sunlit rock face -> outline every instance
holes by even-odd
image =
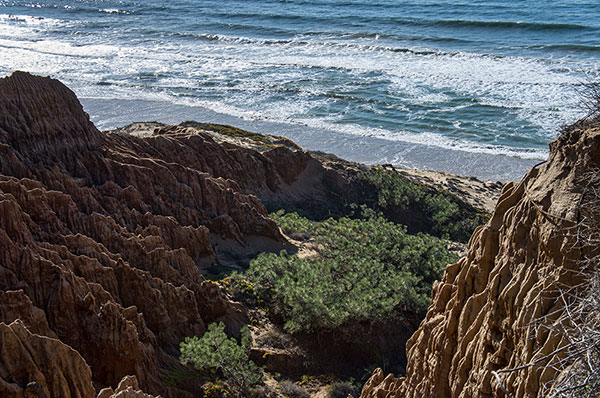
[[[560,292],[579,284],[587,248],[577,238],[576,227],[581,221],[585,195],[589,194],[589,176],[600,168],[600,130],[597,123],[580,122],[550,144],[551,152],[548,161],[540,167],[532,169],[520,183],[508,183],[504,188],[491,219],[486,225],[477,229],[471,238],[467,256],[447,268],[441,281],[434,286],[432,302],[425,319],[407,344],[408,367],[406,377],[396,378],[377,370],[363,388],[362,397],[492,397],[505,396],[502,387],[492,372],[518,368],[519,370],[498,374],[503,387],[514,397],[542,397],[546,383],[556,378],[556,368],[548,366],[557,363],[563,353],[551,355],[536,366],[522,366],[554,352],[565,344],[564,338],[553,325],[565,309]]]

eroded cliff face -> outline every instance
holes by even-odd
[[[18,320],[9,325],[0,322],[0,382],[0,392],[3,396],[26,397],[78,397],[82,398],[94,396],[94,390],[91,380],[91,370],[85,361],[76,351],[57,340],[49,337],[33,334],[27,329],[22,321]]]
[[[477,229],[470,240],[468,254],[457,263],[448,266],[441,281],[434,286],[431,306],[425,319],[407,344],[408,367],[406,378],[387,377],[378,369],[363,388],[362,397],[501,397],[506,395],[492,372],[523,367],[518,370],[497,373],[503,385],[513,397],[541,397],[546,383],[554,378],[556,370],[549,366],[559,360],[561,353],[549,355],[566,343],[553,325],[559,317],[564,305],[560,292],[581,283],[580,273],[585,250],[576,239],[576,227],[581,220],[579,206],[588,181],[586,176],[600,168],[600,129],[597,123],[580,123],[551,143],[551,155],[543,166],[531,170],[520,183],[508,183],[504,188],[491,219],[486,225]],[[534,366],[521,366],[537,362]]]
[[[186,336],[203,334],[207,323],[221,320],[233,331],[246,321],[242,306],[227,299],[217,285],[203,279],[201,269],[228,257],[241,258],[257,251],[280,249],[289,245],[255,194],[268,199],[293,194],[301,196],[295,183],[309,167],[316,167],[304,153],[278,147],[263,154],[233,145],[219,145],[207,134],[183,127],[163,127],[147,138],[101,133],[92,124],[73,93],[57,81],[19,72],[0,80],[0,322],[13,323],[9,328],[48,337],[81,355],[70,368],[84,369],[78,392],[54,394],[47,378],[16,377],[4,367],[10,357],[0,355],[0,396],[35,380],[51,396],[89,396],[94,387],[116,387],[125,375],[134,375],[144,391],[161,394],[160,370],[177,366],[178,343]]]

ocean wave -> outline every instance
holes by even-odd
[[[435,55],[460,55],[460,52],[446,52],[430,49],[415,49],[404,47],[397,47],[378,45],[363,44],[349,41],[332,41],[310,40],[304,40],[300,38],[282,39],[272,39],[256,38],[240,36],[231,36],[219,34],[190,34],[172,33],[175,35],[183,35],[201,40],[231,44],[250,44],[264,46],[274,46],[278,45],[282,46],[311,47],[320,48],[327,47],[345,49],[353,48],[362,51],[375,51],[380,52],[403,53],[426,56]]]
[[[501,21],[488,21],[466,20],[438,20],[429,22],[434,25],[441,26],[475,28],[492,28],[496,29],[500,28],[509,29],[536,30],[551,30],[555,31],[576,30],[598,30],[598,28],[590,26],[577,24],[557,23],[527,22]],[[419,23],[418,21],[414,23]]]
[[[355,8],[358,4],[362,9],[365,8],[382,8],[393,9],[397,7],[397,4],[393,3],[382,3],[372,2],[364,3],[366,2],[346,1],[336,1],[334,5],[336,8],[343,7],[351,7]],[[296,5],[325,6],[332,6],[332,2],[320,1],[316,1],[310,0],[308,1],[295,1]],[[290,0],[280,0],[280,2],[287,2]]]
[[[298,34],[293,30],[261,26],[250,24],[235,24],[222,22],[214,25],[225,26],[230,30],[249,31],[256,31],[265,35],[257,37],[204,33],[180,32],[169,32],[165,33],[155,30],[145,29],[144,33],[152,35],[163,35],[215,42],[246,44],[298,46],[317,45],[339,47],[355,47],[360,49],[399,52],[410,52],[415,50],[408,48],[361,43],[354,40],[361,40],[370,42],[385,41],[389,43],[398,42],[416,42],[445,43],[474,43],[470,40],[441,36],[425,36],[405,35],[371,32],[353,32],[309,31]],[[284,36],[279,38],[266,38],[265,36]],[[425,55],[429,55],[433,52],[425,51],[420,52]]]
[[[457,50],[452,51],[433,48],[396,46],[392,45],[393,41],[438,42],[472,43],[472,41],[442,37],[407,37],[395,35],[380,35],[376,33],[359,33],[337,34],[328,33],[320,34],[313,32],[288,38],[261,38],[221,34],[193,33],[172,32],[168,35],[185,37],[203,41],[236,45],[274,46],[291,47],[311,47],[317,49],[325,48],[352,49],[365,53],[374,52],[409,54],[418,56],[463,57],[500,59],[507,58],[520,58],[514,56],[489,53],[474,53]],[[528,46],[523,48],[533,50],[595,52],[600,52],[600,46],[570,45],[562,45],[535,46]],[[356,41],[355,39],[372,39],[367,42]],[[389,39],[383,44],[375,44],[380,40]],[[546,62],[550,63],[559,62],[549,58]],[[531,62],[538,62],[535,58]]]
[[[98,9],[99,12],[111,14],[131,14],[127,11],[114,8],[107,8],[105,9]]]
[[[310,15],[290,14],[284,15],[278,14],[238,12],[228,13],[213,12],[209,15],[221,18],[251,20],[295,23],[302,21],[312,24],[319,22],[326,26],[335,23],[357,26],[377,24],[381,26],[387,25],[422,26],[431,26],[460,28],[499,29],[539,31],[599,31],[598,27],[583,24],[567,23],[490,20],[450,19],[427,19],[415,17],[397,17],[379,14],[373,15],[354,14],[350,15],[343,14],[333,15]]]
[[[21,40],[7,40],[0,38],[0,48],[24,51],[30,54],[32,53],[40,56],[44,55],[66,57],[71,58],[104,59],[117,57],[119,49],[118,47],[106,44],[95,44],[83,46],[75,46],[71,44],[54,40],[32,40],[28,42]],[[23,69],[28,70],[41,64],[42,59],[32,59],[29,67]]]
[[[524,48],[547,51],[553,52],[551,51],[570,52],[587,52],[596,53],[600,52],[600,45],[587,45],[565,44],[553,44],[549,45],[542,45],[528,46]]]
[[[303,120],[303,124],[314,129],[319,129],[358,136],[381,139],[386,141],[401,142],[438,148],[446,150],[500,156],[506,156],[529,160],[543,160],[547,158],[549,150],[537,148],[533,149],[529,148],[521,148],[502,145],[498,145],[459,139],[450,138],[439,133],[427,132],[392,131],[379,128],[367,128],[363,126],[352,124],[337,124],[322,120],[313,119],[311,120]],[[289,120],[285,121],[276,121],[289,123],[292,121]]]
[[[10,24],[25,25],[32,26],[53,25],[57,25],[63,22],[63,21],[56,19],[46,17],[32,16],[26,15],[4,14],[0,14],[0,23]]]
[[[263,104],[262,109],[257,109],[251,104],[243,105],[243,97],[236,104],[218,99],[209,100],[187,95],[179,95],[173,94],[173,90],[158,90],[145,91],[142,85],[133,85],[114,80],[100,83],[113,86],[110,92],[101,87],[94,95],[90,95],[90,87],[86,87],[85,96],[108,99],[126,98],[140,100],[149,100],[192,107],[201,107],[220,114],[227,115],[252,122],[258,121],[289,124],[306,128],[380,139],[388,141],[427,146],[447,150],[499,156],[507,156],[529,160],[542,160],[546,158],[548,151],[540,148],[532,149],[474,141],[462,138],[454,138],[438,133],[426,131],[414,132],[384,128],[372,128],[357,124],[349,123],[342,123],[338,120],[331,120],[329,116],[321,117],[309,116],[311,109],[315,104],[310,101]],[[483,138],[486,134],[482,134],[479,138]],[[493,140],[493,135],[488,138]],[[226,97],[231,100],[230,96]]]
[[[285,109],[285,114],[275,115],[267,115],[263,112],[247,109],[220,101],[197,100],[192,98],[176,98],[170,97],[169,101],[182,105],[203,107],[217,113],[225,114],[245,120],[254,121],[264,121],[289,124],[300,125],[313,129],[324,130],[344,134],[374,138],[390,141],[421,145],[448,150],[490,155],[514,157],[529,160],[545,160],[548,155],[548,150],[539,148],[522,148],[451,138],[438,133],[423,131],[425,132],[393,131],[381,128],[372,128],[350,123],[337,123],[321,118],[304,118],[290,117],[290,109]],[[302,108],[302,104],[296,106]],[[298,112],[299,108],[293,111]]]
[[[263,112],[251,110],[218,101],[197,100],[192,98],[179,98],[169,97],[168,101],[176,104],[190,106],[199,106],[220,114],[224,114],[248,121],[260,121],[276,123],[290,124],[316,130],[320,130],[363,137],[374,138],[388,141],[427,146],[452,151],[458,151],[479,154],[513,157],[528,160],[545,160],[548,155],[548,150],[537,148],[522,148],[478,142],[461,139],[450,138],[441,134],[430,132],[393,131],[380,128],[370,128],[355,124],[341,124],[318,118],[296,118],[282,115],[278,116],[268,116]],[[286,114],[289,115],[289,109],[286,109]],[[302,109],[302,104],[296,106]],[[167,96],[162,99],[167,101]]]
[[[382,139],[390,141],[399,141],[411,144],[415,144],[449,150],[500,156],[507,156],[531,160],[543,160],[547,158],[548,154],[548,150],[542,149],[520,148],[451,138],[437,133],[429,132],[421,132],[417,133],[405,131],[389,131],[382,129],[366,129],[361,126],[344,126],[343,131],[356,135],[365,136]],[[332,126],[328,126],[330,130]]]

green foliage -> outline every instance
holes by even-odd
[[[346,382],[339,382],[331,385],[329,388],[327,398],[347,398],[349,394],[353,397],[357,397],[361,394],[358,389],[350,383]]]
[[[189,364],[201,371],[209,371],[214,372],[215,376],[220,373],[226,378],[229,383],[241,391],[246,391],[252,386],[262,382],[262,371],[247,357],[251,344],[251,338],[247,328],[242,328],[242,336],[240,345],[234,338],[228,338],[224,331],[223,323],[212,323],[202,337],[188,337],[180,345],[180,361],[185,364]]]
[[[268,215],[268,216],[281,227],[284,233],[295,239],[307,239],[315,230],[317,223],[311,221],[295,212],[284,212],[286,211],[281,209]]]
[[[271,253],[263,253],[251,262],[246,276],[255,286],[254,292],[266,302],[271,314],[283,320],[285,330],[291,333],[337,328],[349,321],[375,320],[396,310],[408,311],[422,316],[428,306],[432,283],[439,278],[444,266],[454,260],[441,240],[424,234],[408,235],[405,227],[389,222],[379,215],[364,219],[330,219],[313,225],[310,230],[319,254],[315,257],[300,258],[282,251],[279,255]],[[298,215],[291,215],[290,219],[298,219]],[[298,222],[303,227],[306,222]],[[280,218],[288,217],[280,214]]]
[[[475,228],[486,221],[487,215],[479,211],[450,193],[436,190],[430,187],[416,183],[397,173],[378,169],[372,169],[359,174],[358,178],[368,185],[367,191],[375,192],[374,203],[369,203],[375,210],[380,211],[391,220],[407,225],[410,231],[416,231],[426,232],[436,236],[463,242],[467,242]]]

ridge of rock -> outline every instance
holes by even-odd
[[[441,281],[434,285],[431,305],[418,330],[407,343],[408,363],[406,377],[398,378],[376,370],[363,388],[361,398],[422,397],[504,397],[503,385],[513,397],[538,397],[546,383],[554,379],[557,370],[543,365],[559,361],[561,353],[551,354],[566,343],[553,326],[564,306],[560,297],[561,289],[576,286],[581,282],[581,258],[583,254],[572,231],[579,221],[579,206],[587,181],[585,176],[600,168],[600,127],[582,124],[573,126],[550,144],[551,152],[548,161],[541,167],[532,169],[519,183],[510,182],[505,185],[492,217],[486,225],[478,228],[470,239],[467,256],[447,267]],[[504,369],[519,369],[500,374],[503,387],[491,372]],[[541,366],[522,366],[549,355]]]
[[[85,398],[94,396],[94,388],[91,381],[91,370],[83,358],[74,350],[56,339],[33,334],[27,329],[22,321],[18,320],[8,325],[0,321],[0,358],[2,358],[2,374],[0,374],[0,391],[3,396],[36,397],[78,397]]]
[[[301,182],[324,178],[327,173],[304,152],[276,147],[263,154],[233,145],[219,145],[208,135],[191,128],[164,126],[147,138],[97,131],[72,92],[58,81],[18,71],[0,81],[0,322],[10,324],[17,319],[36,335],[47,336],[76,351],[92,370],[89,376],[80,372],[88,396],[88,380],[97,389],[117,386],[124,376],[135,376],[142,390],[155,394],[164,393],[159,370],[177,368],[178,343],[186,336],[202,335],[208,322],[223,321],[231,332],[247,321],[242,305],[229,300],[216,284],[204,279],[200,270],[231,258],[242,259],[257,251],[279,250],[290,245],[267,213],[260,199],[309,198],[316,189]],[[25,377],[11,382],[17,387],[0,382],[0,395],[10,395],[11,388],[24,388],[35,379]],[[35,380],[51,396],[71,396],[54,392],[51,385]],[[6,357],[0,355],[0,378],[6,377]]]

